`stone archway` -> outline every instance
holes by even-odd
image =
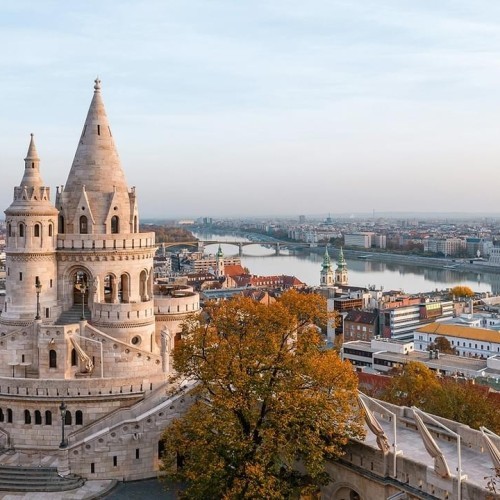
[[[344,484],[339,484],[330,497],[329,496],[330,500],[364,500],[360,494],[349,484],[343,483]]]
[[[73,305],[83,305],[81,304],[89,305],[90,287],[92,283],[92,280],[89,273],[84,270],[78,270],[73,273],[72,277],[73,289]]]

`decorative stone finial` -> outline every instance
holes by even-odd
[[[95,80],[94,90],[97,92],[101,90],[101,81],[98,76],[97,76]]]

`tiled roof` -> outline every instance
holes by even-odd
[[[481,341],[500,343],[500,332],[486,329],[465,326],[453,324],[431,323],[415,330],[422,333],[439,335],[444,336],[450,336]]]
[[[376,320],[377,320],[378,314],[374,312],[363,311],[359,310],[350,310],[347,314],[344,321],[359,323],[368,324],[375,324]]]

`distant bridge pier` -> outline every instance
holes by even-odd
[[[238,244],[238,254],[240,258],[243,254],[243,246],[241,242],[239,243]]]
[[[275,255],[279,256],[280,254],[280,244],[278,241],[276,244],[275,251]]]
[[[203,253],[204,251],[204,242],[202,241],[198,241],[197,247],[198,251]]]

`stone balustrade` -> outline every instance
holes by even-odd
[[[57,250],[75,250],[79,251],[86,250],[118,250],[149,249],[156,248],[155,243],[155,236],[152,232],[150,233],[112,234],[101,234],[97,235],[91,234],[58,234],[57,239]]]

